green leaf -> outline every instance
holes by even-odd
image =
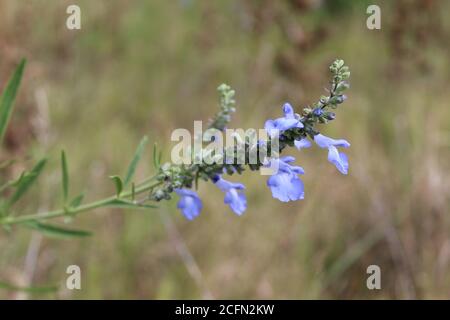
[[[22,59],[19,65],[16,69],[12,77],[8,83],[6,89],[1,97],[0,104],[0,145],[2,144],[3,140],[7,127],[12,111],[14,102],[20,83],[23,73],[26,62],[26,60]]]
[[[23,171],[17,179],[9,182],[11,186],[17,187],[16,186],[20,185],[20,184],[23,180],[24,179],[31,174],[25,171]]]
[[[159,169],[161,163],[162,153],[160,150],[158,153],[157,149],[157,145],[158,144],[154,143],[153,148],[153,164],[155,169]]]
[[[121,178],[119,176],[115,175],[116,176],[110,176],[109,178],[113,180],[115,184],[116,190],[116,195],[119,197],[123,189],[123,184]]]
[[[109,207],[124,208],[143,209],[153,208],[157,208],[157,207],[152,205],[138,204],[131,201],[123,200],[125,199],[121,199],[115,198],[117,199],[112,199],[112,200],[105,204],[105,206]]]
[[[135,183],[133,182],[131,186],[131,198],[134,202],[135,198],[135,194],[136,192],[135,187]]]
[[[76,208],[81,205],[82,202],[84,198],[84,193],[83,193],[79,195],[72,200],[69,206],[71,208]]]
[[[133,158],[128,168],[124,181],[124,186],[125,188],[132,179],[135,173],[137,165],[142,156],[146,143],[147,144],[148,140],[147,136],[144,136],[141,140],[136,150]]]
[[[159,168],[158,167],[158,161],[157,157],[158,159],[157,152],[157,143],[155,142],[153,146],[153,164],[155,169]]]
[[[76,237],[77,238],[91,236],[92,234],[91,232],[80,230],[63,228],[59,226],[33,221],[31,222],[24,223],[24,225],[41,233],[47,236],[51,237],[67,239],[68,238],[72,238]]]
[[[69,182],[68,167],[66,157],[64,150],[62,150],[61,153],[61,163],[62,177],[63,197],[64,204],[66,204],[68,199],[69,186]]]
[[[3,289],[13,291],[17,291],[33,293],[47,293],[54,292],[58,290],[58,286],[56,285],[51,286],[33,287],[21,287],[2,281],[0,281],[0,288]]]
[[[43,158],[45,159],[40,160],[29,173],[24,175],[20,180],[17,185],[17,189],[10,199],[9,200],[9,204],[11,205],[18,201],[29,188],[35,181],[42,171],[46,163],[47,159]]]

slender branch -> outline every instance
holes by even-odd
[[[68,214],[73,215],[83,212],[106,206],[113,200],[117,198],[117,196],[111,196],[109,197],[85,204],[75,208],[71,208],[69,213],[67,209],[62,209],[40,213],[35,214],[25,215],[14,217],[6,217],[0,220],[0,225],[12,225],[27,222],[39,220],[45,220],[58,217],[67,216]],[[135,190],[135,195],[140,194],[148,191],[161,184],[163,182],[157,181],[151,183],[156,176],[145,179],[145,183],[141,183]],[[121,196],[121,198],[129,198],[132,194],[131,190],[127,192],[124,192]]]

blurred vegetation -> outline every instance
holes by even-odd
[[[273,200],[262,176],[245,173],[239,180],[247,185],[249,208],[243,217],[237,217],[222,203],[222,193],[203,183],[198,190],[205,204],[201,216],[193,222],[186,221],[171,202],[158,211],[102,210],[80,216],[74,224],[95,233],[87,240],[57,241],[20,229],[0,234],[0,279],[16,287],[60,285],[58,292],[20,292],[0,287],[0,298],[265,298],[449,298],[450,286],[450,98],[449,23],[444,18],[450,3],[430,0],[376,1],[382,8],[382,30],[372,32],[365,27],[367,1],[272,0],[216,1],[181,0],[177,1],[0,1],[0,84],[2,88],[22,56],[28,58],[28,64],[6,141],[8,156],[18,160],[5,175],[13,176],[28,168],[41,155],[48,152],[51,158],[45,175],[24,201],[23,213],[52,208],[59,204],[59,151],[64,148],[71,160],[70,173],[74,191],[87,186],[91,199],[114,193],[114,187],[106,176],[124,171],[140,138],[145,134],[165,150],[165,161],[170,157],[170,130],[181,127],[192,128],[194,120],[207,120],[217,109],[216,85],[226,81],[237,90],[238,110],[233,121],[234,127],[261,127],[266,119],[278,115],[283,102],[288,101],[298,107],[316,101],[327,82],[327,65],[335,58],[343,58],[353,71],[348,99],[337,115],[338,119],[324,129],[324,134],[349,140],[350,175],[342,177],[326,159],[326,152],[317,148],[299,155],[297,162],[305,168],[306,200],[287,204]],[[65,28],[66,6],[77,2],[82,9],[82,30],[73,32]],[[82,290],[64,290],[67,265],[78,264],[82,271]],[[372,263],[382,267],[382,291],[366,289],[366,267]],[[149,149],[138,173],[141,178],[152,172]]]

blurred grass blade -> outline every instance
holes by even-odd
[[[92,235],[92,233],[87,231],[82,230],[70,229],[63,228],[55,225],[47,224],[35,221],[31,222],[24,223],[24,225],[41,233],[44,235],[51,237],[67,239],[68,238],[74,238],[87,237]]]
[[[135,194],[136,192],[135,187],[135,183],[133,182],[131,186],[131,198],[134,202],[135,198]]]
[[[9,204],[11,205],[18,201],[35,181],[42,171],[46,163],[47,159],[44,158],[38,162],[32,170],[21,179],[20,180],[17,186],[17,189],[10,199]]]
[[[66,156],[64,150],[61,153],[61,162],[62,178],[63,196],[64,204],[66,204],[68,199],[69,185],[69,181],[68,168]]]
[[[146,143],[147,144],[148,140],[147,136],[144,136],[141,140],[136,150],[133,158],[128,168],[123,184],[125,188],[131,181],[135,173],[137,165],[142,156]]]
[[[3,289],[12,291],[16,291],[32,293],[49,293],[54,292],[58,290],[58,286],[54,285],[55,286],[32,287],[19,287],[3,281],[0,281],[0,289]]]
[[[20,83],[23,73],[26,62],[23,58],[12,77],[8,83],[6,88],[1,97],[0,104],[0,145],[2,144],[3,140],[6,130],[12,111],[14,102]]]
[[[133,202],[121,199],[112,199],[112,200],[108,202],[108,203],[104,205],[108,207],[123,208],[141,209],[156,208],[158,207],[153,205],[137,204]]]
[[[8,167],[14,163],[15,161],[14,159],[10,159],[8,160],[7,160],[0,162],[0,169],[4,169]]]
[[[110,176],[110,180],[111,179],[114,181],[116,189],[116,196],[119,197],[123,189],[123,183],[120,177],[116,175],[114,176]]]
[[[354,244],[335,262],[330,266],[328,270],[324,276],[323,283],[326,286],[335,281],[347,270],[376,244],[383,238],[383,233],[378,230],[379,229],[375,229],[365,235],[362,239],[360,239]]]
[[[157,146],[157,145],[156,141],[153,146],[153,164],[155,169],[157,169],[159,167],[158,164]]]
[[[84,193],[83,193],[79,195],[72,200],[69,207],[72,208],[76,208],[81,205],[82,202],[84,198]]]

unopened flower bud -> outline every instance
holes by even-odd
[[[326,114],[325,117],[327,120],[334,120],[336,116],[337,115],[333,112],[330,112]]]
[[[320,108],[316,108],[315,110],[314,108],[313,114],[316,116],[321,116],[323,114],[323,110]]]

